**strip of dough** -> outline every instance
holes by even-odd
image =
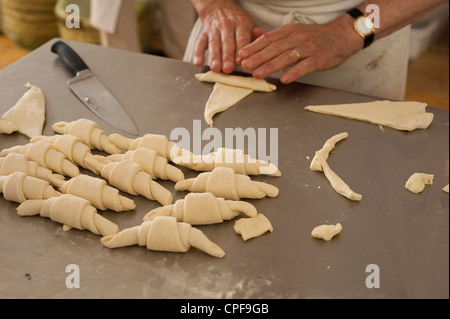
[[[359,120],[390,127],[401,130],[411,131],[415,129],[426,129],[432,122],[434,114],[425,111],[427,104],[419,102],[407,101],[391,101],[386,100],[382,101],[376,101],[364,103],[339,104],[335,105],[311,105],[304,108],[310,111],[349,118]]]
[[[257,213],[256,209],[252,204],[242,201],[232,201],[216,197],[210,193],[189,193],[184,199],[178,200],[174,204],[156,208],[152,210],[144,216],[143,220],[145,221],[152,220],[158,216],[174,216],[178,221],[188,223],[192,225],[203,225],[221,223],[225,220],[230,220],[242,213],[243,213],[250,217],[254,217]]]
[[[15,105],[6,112],[3,116],[4,119],[14,123],[17,127],[19,132],[31,138],[35,136],[42,135],[43,127],[45,120],[45,99],[42,90],[36,86],[27,83],[26,86],[28,89]]]
[[[342,140],[348,137],[348,133],[346,132],[342,132],[344,133],[337,134],[332,137],[326,141],[322,148],[318,152],[322,153],[322,159],[327,160],[329,156],[329,154],[334,148],[337,143]],[[311,170],[318,171],[322,171],[322,167],[316,155],[315,155],[311,162],[310,167]]]
[[[249,89],[255,91],[270,92],[276,90],[276,86],[262,79],[257,79],[249,76],[247,77],[227,74],[209,71],[205,73],[196,74],[195,76],[198,80],[206,82],[214,82],[237,87]]]
[[[226,110],[235,105],[245,98],[253,92],[253,90],[245,88],[223,84],[218,82],[214,84],[213,90],[206,104],[204,112],[204,116],[206,121],[208,125],[213,126],[213,116],[218,113]]]
[[[258,237],[262,235],[268,231],[273,232],[273,227],[269,220],[262,214],[257,214],[256,217],[250,218],[241,218],[235,222],[234,229],[236,233],[241,235],[244,241],[246,241],[251,238]]]
[[[342,229],[342,225],[339,223],[335,224],[337,225],[321,225],[314,228],[311,234],[314,238],[322,239],[326,241],[330,241],[334,236],[340,233]]]
[[[201,250],[215,257],[221,258],[226,254],[220,247],[209,240],[204,233],[187,223],[177,222],[176,218],[171,216],[158,216],[153,220],[144,222],[139,226],[125,229],[116,234],[103,237],[100,242],[106,247],[111,248],[123,247],[133,245],[146,246],[148,250],[175,252],[186,252],[192,246]]]
[[[426,185],[431,185],[433,182],[434,176],[433,174],[417,173],[413,173],[407,181],[405,185],[405,189],[406,188],[410,191],[417,194],[423,191]]]
[[[325,176],[326,176],[329,181],[331,185],[338,193],[347,198],[351,200],[358,201],[362,200],[362,195],[355,192],[333,171],[332,171],[327,162],[323,157],[320,151],[316,151],[316,156],[319,161]]]

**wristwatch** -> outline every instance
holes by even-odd
[[[354,19],[354,28],[357,33],[363,38],[364,42],[364,48],[368,47],[372,43],[374,39],[374,34],[375,30],[374,25],[371,19],[364,15],[362,11],[357,8],[353,8],[346,12]]]

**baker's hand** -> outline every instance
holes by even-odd
[[[242,67],[248,71],[252,71],[253,78],[265,78],[271,74],[289,67],[291,67],[280,76],[280,81],[287,84],[310,72],[331,69],[339,65],[362,48],[363,44],[362,38],[352,30],[347,29],[352,26],[350,18],[343,16],[327,24],[319,25],[289,24],[269,32],[259,29],[254,30],[254,35],[260,37],[240,50],[239,54],[242,59]]]
[[[234,1],[219,1],[215,0],[210,2],[206,7],[205,5],[199,13],[203,28],[195,46],[193,60],[194,65],[199,66],[203,65],[205,61],[205,53],[208,49],[210,69],[216,72],[222,71],[226,73],[233,72],[235,65],[241,65],[241,60],[237,53],[241,49],[252,41],[252,31],[254,27],[254,22],[250,15],[246,12]]]

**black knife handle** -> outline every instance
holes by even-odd
[[[84,70],[89,68],[79,55],[68,45],[61,41],[57,41],[52,45],[51,50],[52,52],[57,54],[61,58],[65,65],[71,69],[76,73]]]

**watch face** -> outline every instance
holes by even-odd
[[[374,26],[373,22],[367,17],[361,17],[356,20],[355,25],[356,28],[361,34],[366,35],[372,33]]]

